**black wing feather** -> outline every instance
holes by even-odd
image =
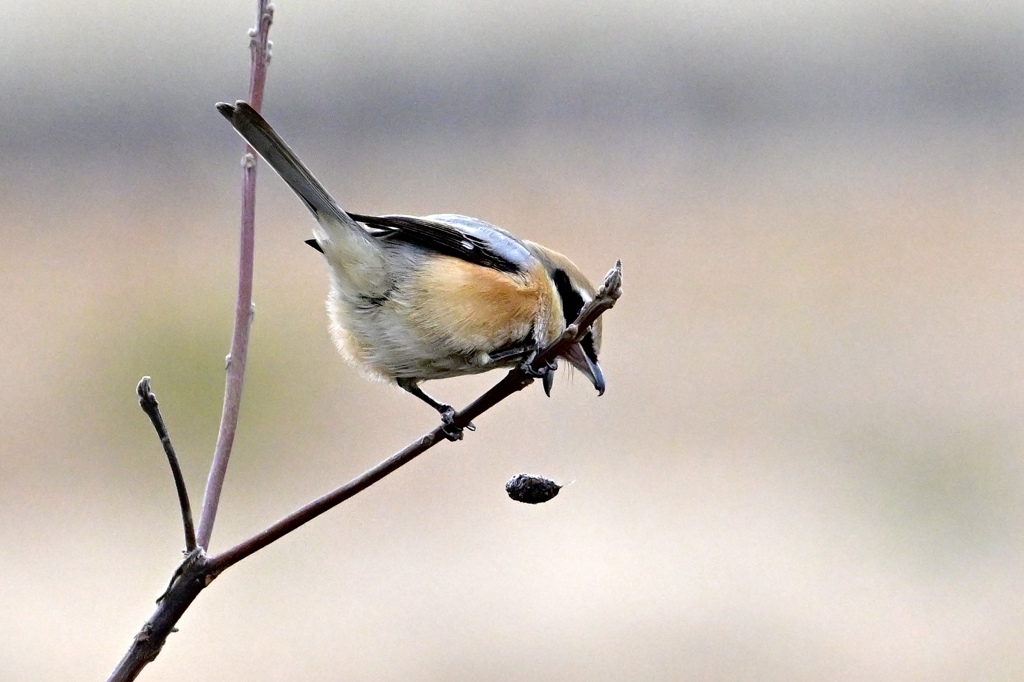
[[[381,231],[375,235],[378,239],[402,241],[432,251],[461,259],[474,264],[510,273],[522,273],[532,261],[533,257],[522,242],[500,229],[478,220],[461,216],[440,216],[423,218],[403,215],[369,216],[350,213],[352,219]]]

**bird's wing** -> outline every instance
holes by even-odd
[[[461,259],[470,263],[510,273],[523,273],[537,261],[521,241],[504,230],[478,219],[459,215],[448,214],[419,217],[400,215],[370,216],[355,214],[349,214],[355,220],[371,228],[371,233],[379,239],[405,242],[427,250]]]

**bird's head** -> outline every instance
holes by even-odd
[[[596,290],[579,268],[563,255],[540,245],[530,242],[525,242],[528,249],[543,263],[553,284],[561,304],[565,327],[576,320],[584,306],[594,298]],[[602,336],[602,321],[599,317],[587,333],[578,341],[561,354],[571,365],[582,373],[593,385],[601,396],[605,390],[605,381],[603,373],[598,362]],[[545,392],[550,394],[554,373],[550,371],[544,378]]]

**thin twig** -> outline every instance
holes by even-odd
[[[348,482],[308,504],[259,533],[220,554],[209,558],[209,568],[215,575],[293,531],[384,478],[446,438],[443,432],[443,426],[439,426],[415,442]],[[559,339],[536,356],[531,364],[532,371],[540,370],[583,336],[598,317],[614,306],[621,294],[621,262],[617,262],[615,266],[608,274],[603,285],[592,301],[584,307],[576,321],[568,327]],[[512,370],[496,385],[454,416],[453,425],[466,427],[471,421],[514,393],[531,384],[535,378],[518,366]]]
[[[198,529],[198,545],[206,550],[209,546],[238,422],[252,319],[254,310],[252,301],[254,259],[254,239],[256,172],[256,158],[253,150],[249,147],[244,158],[239,274],[233,334],[226,372],[225,393],[220,428],[206,488]],[[261,108],[268,64],[270,59],[269,29],[273,18],[273,5],[266,0],[257,0],[257,25],[250,32],[251,63],[249,101],[258,112]]]
[[[144,376],[138,385],[137,390],[140,406],[150,419],[156,431],[167,457],[174,481],[178,497],[184,530],[186,552],[192,552],[196,547],[196,537],[188,493],[180,465],[160,411],[157,399],[151,388],[151,380],[150,376]]]
[[[175,573],[170,585],[158,602],[157,609],[136,636],[128,650],[111,675],[108,682],[127,682],[135,679],[146,665],[157,657],[177,622],[198,595],[212,580],[215,574],[209,570],[205,550],[210,540],[237,425],[253,313],[252,294],[253,275],[256,165],[254,152],[250,147],[244,159],[238,291],[236,300],[235,321],[226,375],[225,395],[221,423],[205,494],[199,525],[192,547]],[[250,32],[251,62],[249,100],[258,111],[261,107],[271,46],[268,37],[274,9],[269,0],[257,0],[257,24]]]

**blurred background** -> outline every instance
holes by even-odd
[[[480,217],[568,254],[597,281],[621,257],[626,296],[606,318],[603,361],[610,389],[600,400],[585,380],[560,378],[550,400],[535,386],[485,415],[463,443],[439,447],[365,493],[222,575],[188,612],[144,680],[1018,680],[1024,677],[1024,295],[1024,5],[1018,2],[562,1],[297,3],[279,2],[264,112],[346,207],[358,212],[458,212]],[[161,448],[134,395],[139,377],[150,374],[198,508],[217,429],[235,294],[241,143],[212,105],[246,96],[252,2],[0,2],[0,533],[0,679],[17,680],[105,679],[153,608],[184,546],[173,488]],[[278,178],[261,166],[257,232],[256,317],[240,428],[211,549],[220,551],[363,470],[434,426],[435,416],[395,388],[362,381],[334,352],[325,326],[325,267],[306,245],[313,221]],[[568,484],[553,502],[532,508],[506,499],[503,482],[523,470]],[[460,406],[501,377],[496,374],[429,384],[427,388]]]

